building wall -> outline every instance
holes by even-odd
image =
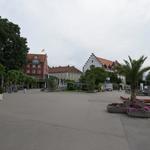
[[[37,59],[33,58],[32,60],[28,60],[28,61],[25,67],[24,68],[24,72],[28,75],[36,77],[38,79],[45,79],[45,78],[48,74],[48,70],[47,59],[47,55],[46,58],[44,62],[41,62],[39,58],[35,58]],[[33,63],[33,60],[38,60],[39,62],[36,64]],[[36,57],[36,53],[35,56]]]
[[[48,68],[47,55],[46,56],[46,60],[44,61],[43,68],[43,77],[44,79],[47,74],[48,76]]]
[[[89,70],[91,65],[94,65],[96,67],[102,67],[102,63],[101,65],[100,62],[96,59],[95,55],[91,54],[91,55],[85,64],[83,68],[83,72],[86,72],[86,70]]]
[[[28,63],[26,66],[25,73],[28,75],[35,76],[37,78],[42,79],[43,77],[43,71],[44,65],[41,63],[37,65],[33,65],[32,63]]]
[[[61,79],[66,80],[73,80],[77,82],[78,82],[81,75],[81,73],[49,73],[48,76],[54,76],[61,80]]]

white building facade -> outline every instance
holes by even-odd
[[[58,67],[49,67],[49,70],[48,77],[51,76],[57,77],[59,80],[59,86],[63,86],[65,84],[65,80],[72,80],[76,82],[79,82],[80,77],[82,74],[82,72],[78,69],[73,66],[60,66]]]
[[[83,73],[87,71],[85,70],[90,70],[90,67],[93,66],[103,68],[107,71],[110,72],[114,72],[114,68],[116,64],[117,66],[118,62],[117,61],[113,61],[109,60],[99,57],[96,56],[92,53],[88,59],[83,67]],[[125,77],[121,75],[118,75],[118,77],[123,81],[121,82],[125,84]]]
[[[107,71],[113,72],[113,68],[115,64],[116,62],[117,64],[117,61],[113,61],[109,60],[99,57],[96,56],[92,53],[88,59],[83,67],[83,72],[86,72],[86,70],[89,70],[91,66],[99,67],[103,68]]]
[[[86,72],[86,70],[90,70],[90,68],[92,65],[96,67],[102,67],[102,64],[97,60],[96,56],[92,53],[88,60],[86,62],[84,66],[83,67],[83,72]]]

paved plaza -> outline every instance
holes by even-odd
[[[108,92],[89,94],[91,93],[61,92],[50,92],[52,93],[41,92],[38,90],[31,90],[24,94],[22,90],[17,93],[9,94],[4,94],[4,101],[0,103],[0,150],[150,150],[150,119],[130,118],[123,114],[111,114],[106,112],[106,107],[108,103],[120,101],[119,96],[125,93],[116,91],[112,92]]]

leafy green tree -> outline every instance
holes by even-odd
[[[4,80],[5,68],[1,63],[0,66],[0,76],[1,82],[0,86],[2,89],[4,85],[2,84],[4,84]]]
[[[95,82],[96,82],[95,74],[93,73],[91,73],[86,76],[86,80],[87,88],[89,92],[93,92],[96,86]]]
[[[121,80],[118,76],[116,72],[107,72],[108,76],[109,78],[110,76],[110,82],[113,83],[119,83],[117,84],[121,83]]]
[[[146,71],[150,70],[150,67],[146,67],[142,68],[143,63],[144,63],[147,58],[148,57],[142,56],[138,59],[137,60],[133,59],[129,56],[129,61],[125,60],[124,59],[125,64],[123,65],[119,65],[117,68],[118,72],[121,74],[125,75],[125,76],[128,80],[129,84],[130,82],[131,88],[131,101],[132,101],[136,100],[136,96],[138,85],[139,78],[140,80],[141,78],[145,72],[148,72]]]
[[[25,75],[22,71],[18,71],[18,77],[19,75],[17,82],[19,85],[24,85],[25,79]]]
[[[105,82],[107,76],[107,72],[102,68],[91,66],[90,70],[88,70],[81,76],[80,81],[81,82],[83,86],[81,86],[85,88],[83,89],[86,89],[90,91],[95,89],[96,87],[98,90],[99,86],[99,83],[104,83],[104,80]]]
[[[20,27],[17,25],[11,22],[6,19],[4,19],[0,17],[0,64],[1,64],[6,67],[6,70],[22,69],[22,66],[25,64],[26,60],[26,56],[28,51],[27,42],[25,38],[21,37],[20,32]]]
[[[24,87],[25,85],[28,89],[33,87],[37,82],[36,78],[31,76],[27,75],[24,74],[23,76],[23,80],[22,80],[24,83]]]
[[[100,84],[98,83],[103,83],[106,79],[107,75],[108,76],[106,71],[102,68],[95,67],[97,68],[92,68],[92,70],[91,70],[93,73],[95,77],[95,85],[97,86]]]
[[[7,72],[8,80],[8,84],[11,88],[13,85],[15,89],[13,90],[17,91],[17,85],[19,78],[19,71],[17,70],[10,70]],[[12,89],[11,90],[12,92]]]

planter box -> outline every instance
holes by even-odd
[[[127,112],[128,116],[134,117],[145,118],[150,118],[150,111],[145,110],[141,109],[134,109],[130,110],[128,107]]]
[[[122,103],[111,103],[113,104],[108,104],[107,107],[107,111],[111,113],[126,113],[126,106]]]

